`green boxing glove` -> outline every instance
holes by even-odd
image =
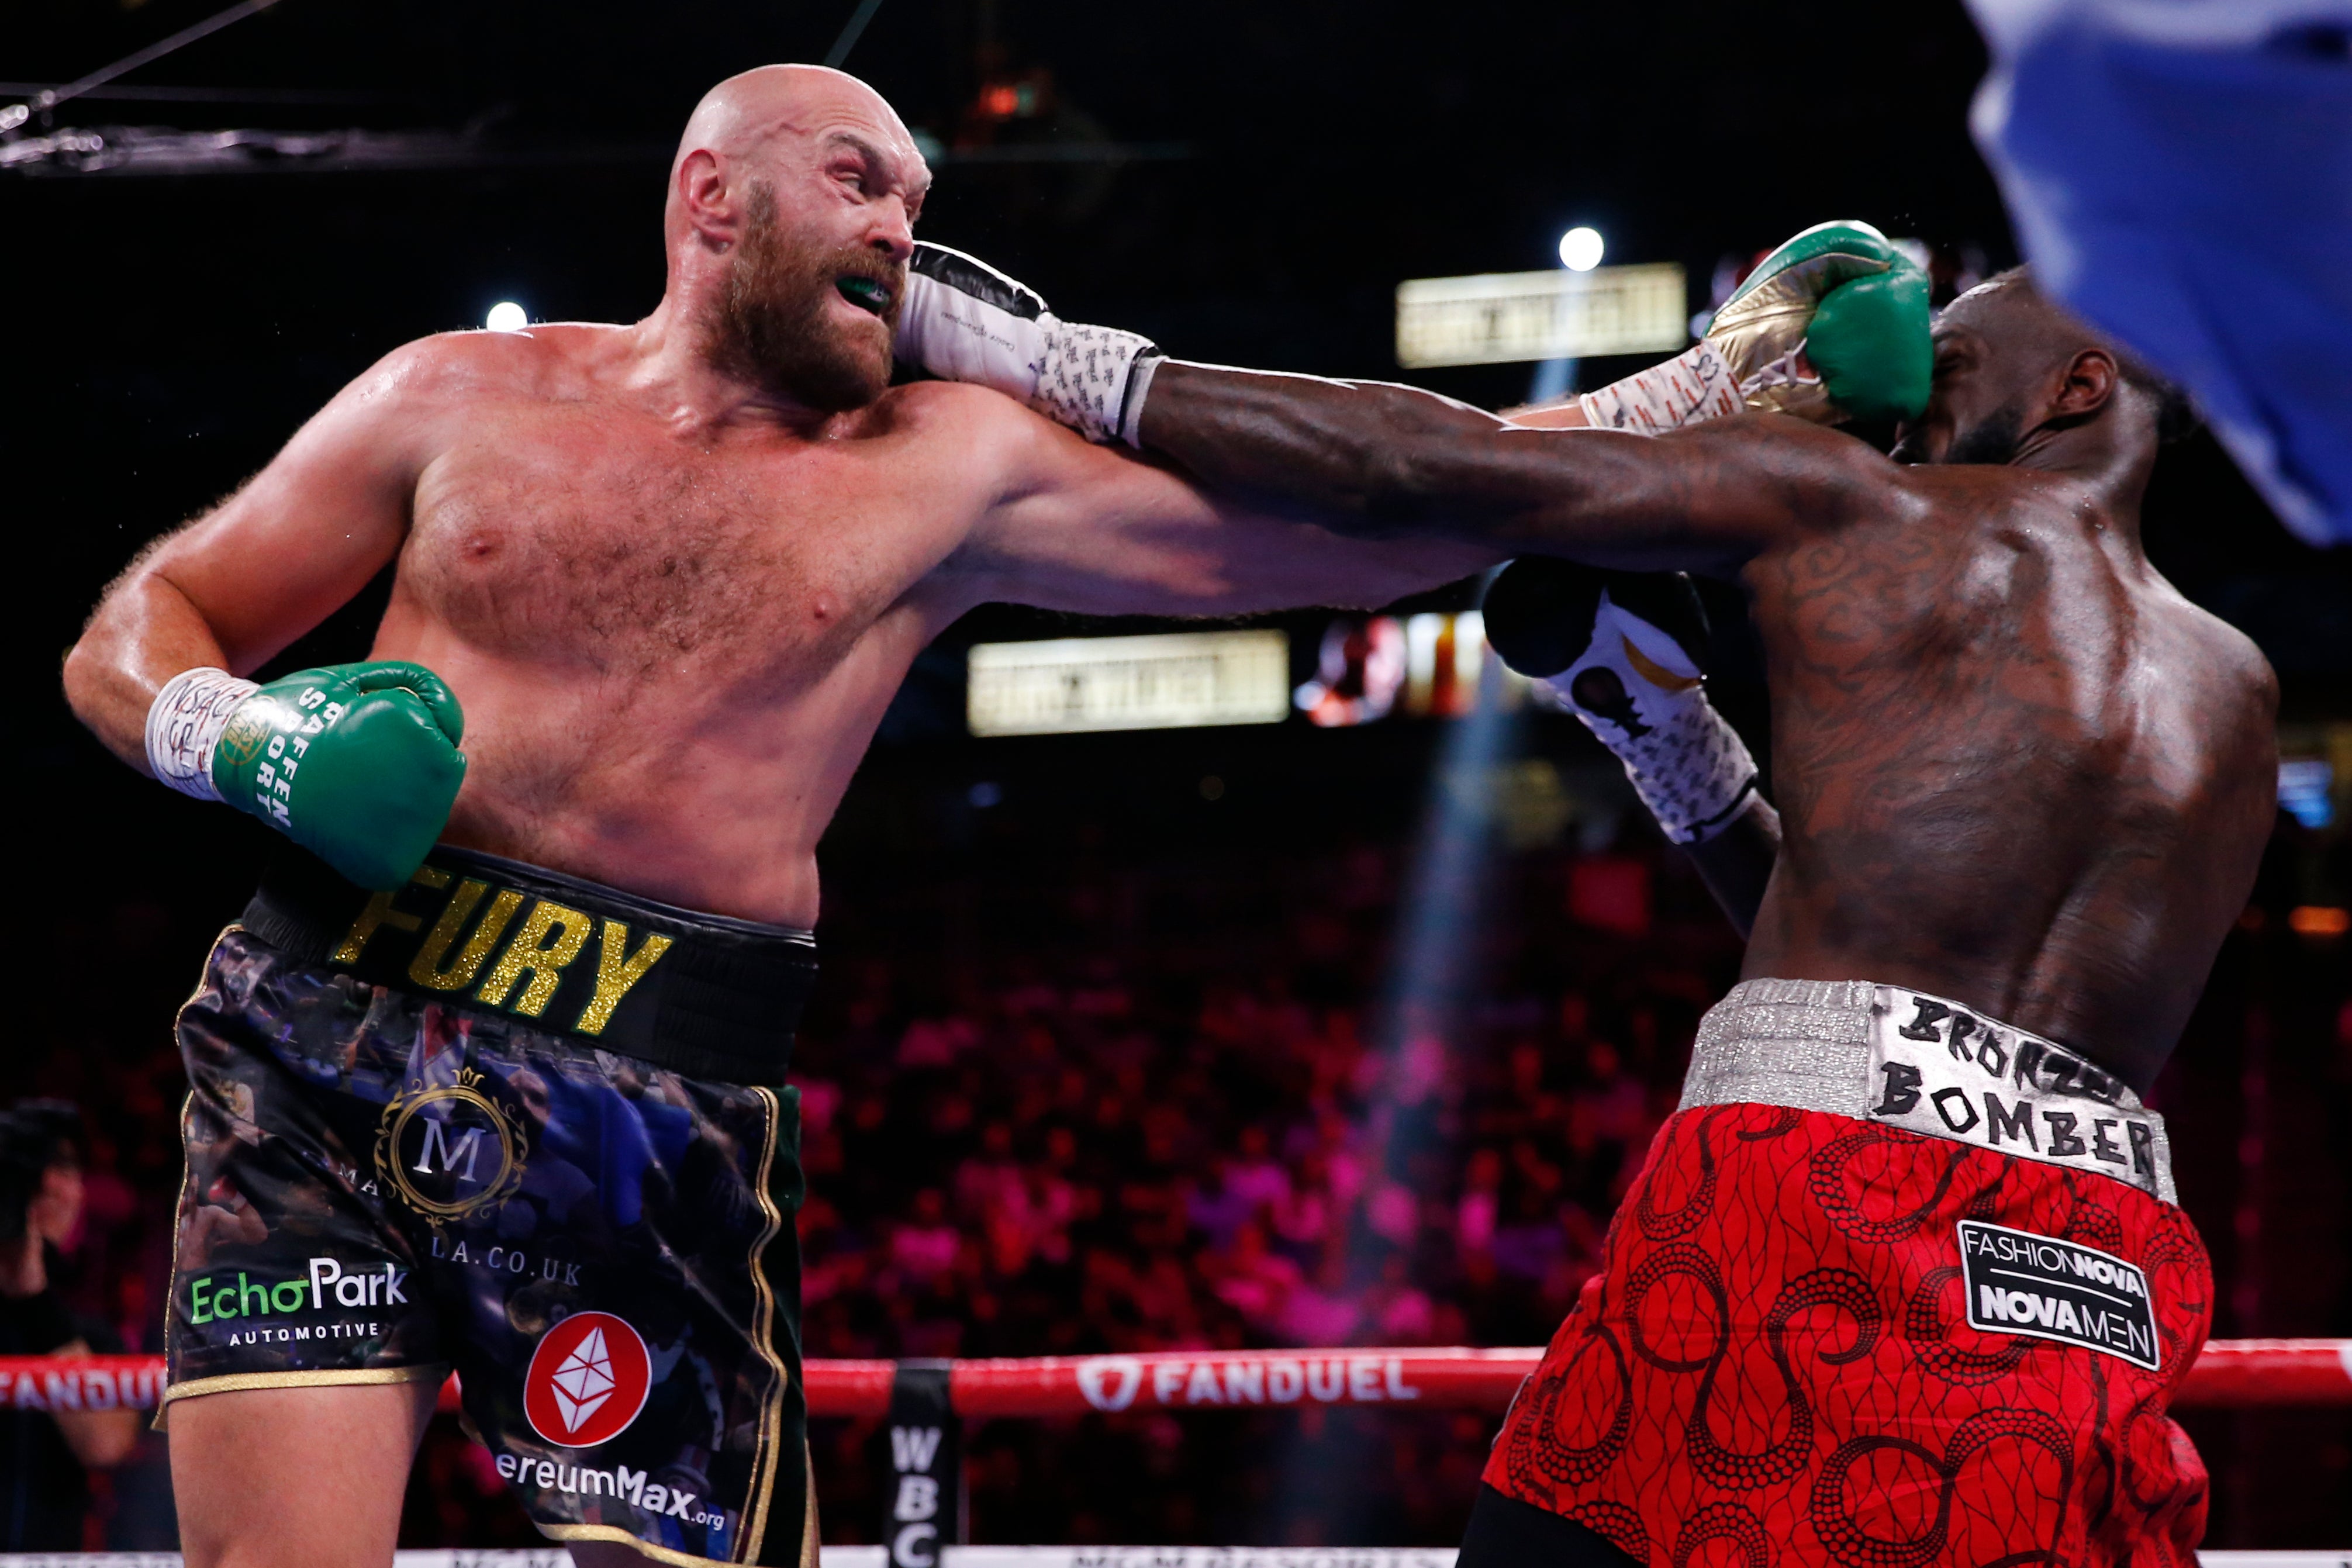
[[[1783,413],[1829,425],[1849,418],[1916,417],[1927,406],[1932,367],[1927,279],[1923,270],[1868,223],[1837,220],[1802,231],[1764,258],[1715,315],[1704,340],[1685,354],[1582,398],[1586,418],[1594,426],[1654,433],[1745,410]]]
[[[1916,417],[1927,405],[1932,366],[1927,279],[1923,270],[1868,223],[1839,221],[1816,226],[1794,237],[1764,258],[1716,314],[1706,335],[1738,361],[1768,371],[1760,385],[1743,391],[1748,405],[1828,422],[1837,412],[1853,417]],[[1801,348],[1819,380],[1801,380],[1792,356]],[[1768,367],[1785,363],[1786,370],[1772,375]]]
[[[197,798],[226,801],[268,823],[362,887],[383,891],[404,886],[440,836],[464,777],[463,714],[457,700],[436,674],[418,664],[391,659],[306,669],[260,686],[211,668],[188,670],[166,684],[151,708],[145,731],[149,760],[159,780]]]

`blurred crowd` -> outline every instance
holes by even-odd
[[[1009,877],[997,868],[835,888],[824,938],[824,975],[796,1055],[809,1197],[801,1212],[807,1356],[989,1356],[1276,1345],[1541,1343],[1594,1269],[1608,1219],[1674,1098],[1699,1016],[1737,975],[1738,944],[1679,858],[1657,847],[1496,855],[1478,941],[1450,995],[1410,984],[1421,955],[1393,946],[1412,868],[1411,845],[1359,842],[1287,853],[1087,855]],[[984,1424],[969,1445],[976,1540],[1445,1541],[1458,1527],[1491,1426],[1477,1417],[1326,1411]],[[159,1349],[182,1081],[166,1027],[174,972],[121,1005],[82,1050],[51,1050],[18,1083],[83,1107],[82,1215],[52,1257],[51,1284],[70,1309],[135,1348]],[[480,1452],[439,1422],[413,1480],[405,1544],[528,1544],[533,1538]],[[826,1421],[813,1431],[827,1541],[873,1540],[879,1519],[871,1425]],[[128,1465],[97,1480],[88,1544],[158,1545],[169,1539],[159,1443],[151,1437]],[[162,909],[126,900],[71,950],[194,963]],[[2330,1043],[2352,1065],[2352,1009]]]
[[[1452,957],[1401,946],[1400,906],[1416,897],[1411,841],[1134,860],[1099,855],[956,888],[846,893],[827,930],[827,993],[801,1040],[805,1342],[810,1356],[995,1356],[1292,1345],[1542,1343],[1595,1268],[1608,1218],[1675,1092],[1699,1016],[1736,975],[1739,947],[1680,858],[1656,850],[1498,854],[1455,931],[1475,931],[1475,952]],[[1150,1422],[993,1423],[973,1436],[971,1466],[975,1539],[1442,1541],[1455,1531],[1490,1434],[1481,1420],[1388,1417],[1373,1426],[1334,1412]],[[817,1439],[827,1540],[871,1539],[879,1519],[863,1429],[844,1423]]]
[[[1601,1234],[1637,1153],[1673,1102],[1670,1084],[1634,1074],[1580,991],[1527,997],[1496,1013],[1500,1048],[1468,1057],[1431,1034],[1411,1032],[1381,1049],[1360,1006],[1303,1002],[1277,973],[1245,981],[1149,973],[1042,975],[969,994],[952,1012],[903,1019],[887,1004],[886,967],[872,965],[853,1039],[827,1043],[803,1079],[806,1341],[811,1355],[1002,1355],[1286,1344],[1532,1342],[1546,1336],[1594,1267]],[[1656,1064],[1658,1015],[1643,1007],[1628,1021]]]

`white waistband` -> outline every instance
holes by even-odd
[[[2167,1202],[2176,1202],[2165,1123],[2128,1086],[2071,1050],[1943,998],[1874,983],[1756,979],[1738,984],[1702,1020],[1680,1108],[1738,1102],[1769,1104],[1848,1116],[2123,1181]]]

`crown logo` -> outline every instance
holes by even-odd
[[[453,1083],[431,1086],[418,1077],[386,1103],[380,1120],[374,1152],[377,1172],[387,1186],[435,1226],[501,1206],[520,1188],[528,1141],[521,1122],[482,1087],[492,1081],[478,1069],[461,1067]]]

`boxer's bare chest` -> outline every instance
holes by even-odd
[[[400,562],[400,594],[485,656],[514,663],[568,666],[610,679],[720,678],[732,684],[792,685],[837,662],[865,629],[932,566],[955,533],[960,499],[931,468],[881,442],[811,443],[784,436],[687,440],[635,410],[583,403],[490,408],[424,471],[415,497],[410,537]]]

